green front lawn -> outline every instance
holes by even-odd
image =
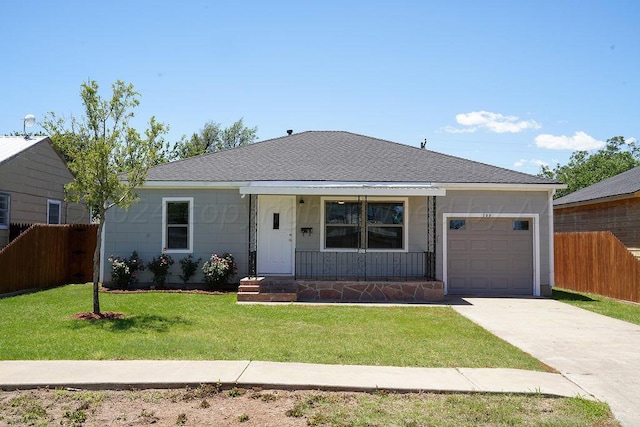
[[[603,315],[640,325],[640,304],[622,301],[617,300],[599,295],[590,293],[585,293],[564,289],[554,288],[552,297],[557,300],[563,302]]]
[[[127,317],[119,320],[88,321],[71,319],[73,314],[90,310],[92,302],[91,285],[69,285],[32,294],[0,299],[0,359],[176,359],[199,360],[257,360],[338,364],[444,367],[493,367],[549,370],[542,363],[486,331],[448,308],[424,306],[382,307],[328,305],[238,305],[235,294],[139,293],[122,294],[100,293],[102,311],[123,312]]]

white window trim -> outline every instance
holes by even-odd
[[[186,253],[188,254],[193,253],[193,247],[194,225],[193,219],[194,215],[194,197],[162,197],[162,249],[166,248],[166,253]],[[167,248],[167,206],[169,202],[189,202],[189,213],[188,236],[188,248],[184,249],[171,249]]]
[[[5,224],[1,224],[0,222],[0,229],[8,229],[10,228],[11,218],[11,197],[10,193],[0,192],[0,197],[6,197],[7,199],[7,223]]]
[[[52,224],[54,225],[58,225],[63,223],[62,220],[62,204],[60,200],[51,199],[47,199],[47,224],[51,224],[50,221],[50,211],[51,205],[57,205],[58,211],[58,218],[59,222],[56,224]]]
[[[325,233],[326,226],[325,221],[325,203],[341,201],[349,202],[358,201],[358,197],[352,197],[326,196],[321,198],[320,227],[320,252],[384,252],[408,252],[409,222],[409,201],[408,197],[367,197],[365,201],[364,197],[360,197],[360,202],[402,202],[404,207],[403,218],[403,249],[374,249],[358,248],[354,249],[340,248],[325,248]]]
[[[488,212],[486,213],[443,213],[442,230],[442,246],[443,250],[442,263],[442,267],[444,287],[444,294],[448,295],[448,249],[447,245],[449,228],[448,227],[450,218],[502,218],[525,219],[529,219],[533,221],[533,226],[531,230],[533,238],[533,296],[540,296],[540,242],[539,213],[494,213]]]

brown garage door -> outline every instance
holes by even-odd
[[[447,240],[448,293],[453,295],[533,295],[533,222],[529,219],[497,218],[449,218]]]

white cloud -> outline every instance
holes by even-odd
[[[582,131],[578,131],[572,136],[556,136],[549,134],[544,134],[538,135],[535,139],[536,146],[542,148],[561,150],[590,150],[602,148],[605,144],[603,141],[599,141]]]
[[[516,116],[508,116],[498,113],[483,111],[478,111],[474,112],[456,114],[456,123],[466,127],[461,129],[448,126],[442,129],[449,133],[469,133],[477,131],[479,129],[485,129],[497,133],[518,133],[524,130],[531,129],[537,129],[542,128],[540,124],[533,120],[521,120]]]

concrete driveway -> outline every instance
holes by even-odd
[[[456,311],[503,339],[516,346],[559,371],[566,377],[600,400],[607,402],[618,419],[624,426],[640,426],[640,326],[603,316],[550,299],[519,298],[463,298],[470,305],[452,305]]]

